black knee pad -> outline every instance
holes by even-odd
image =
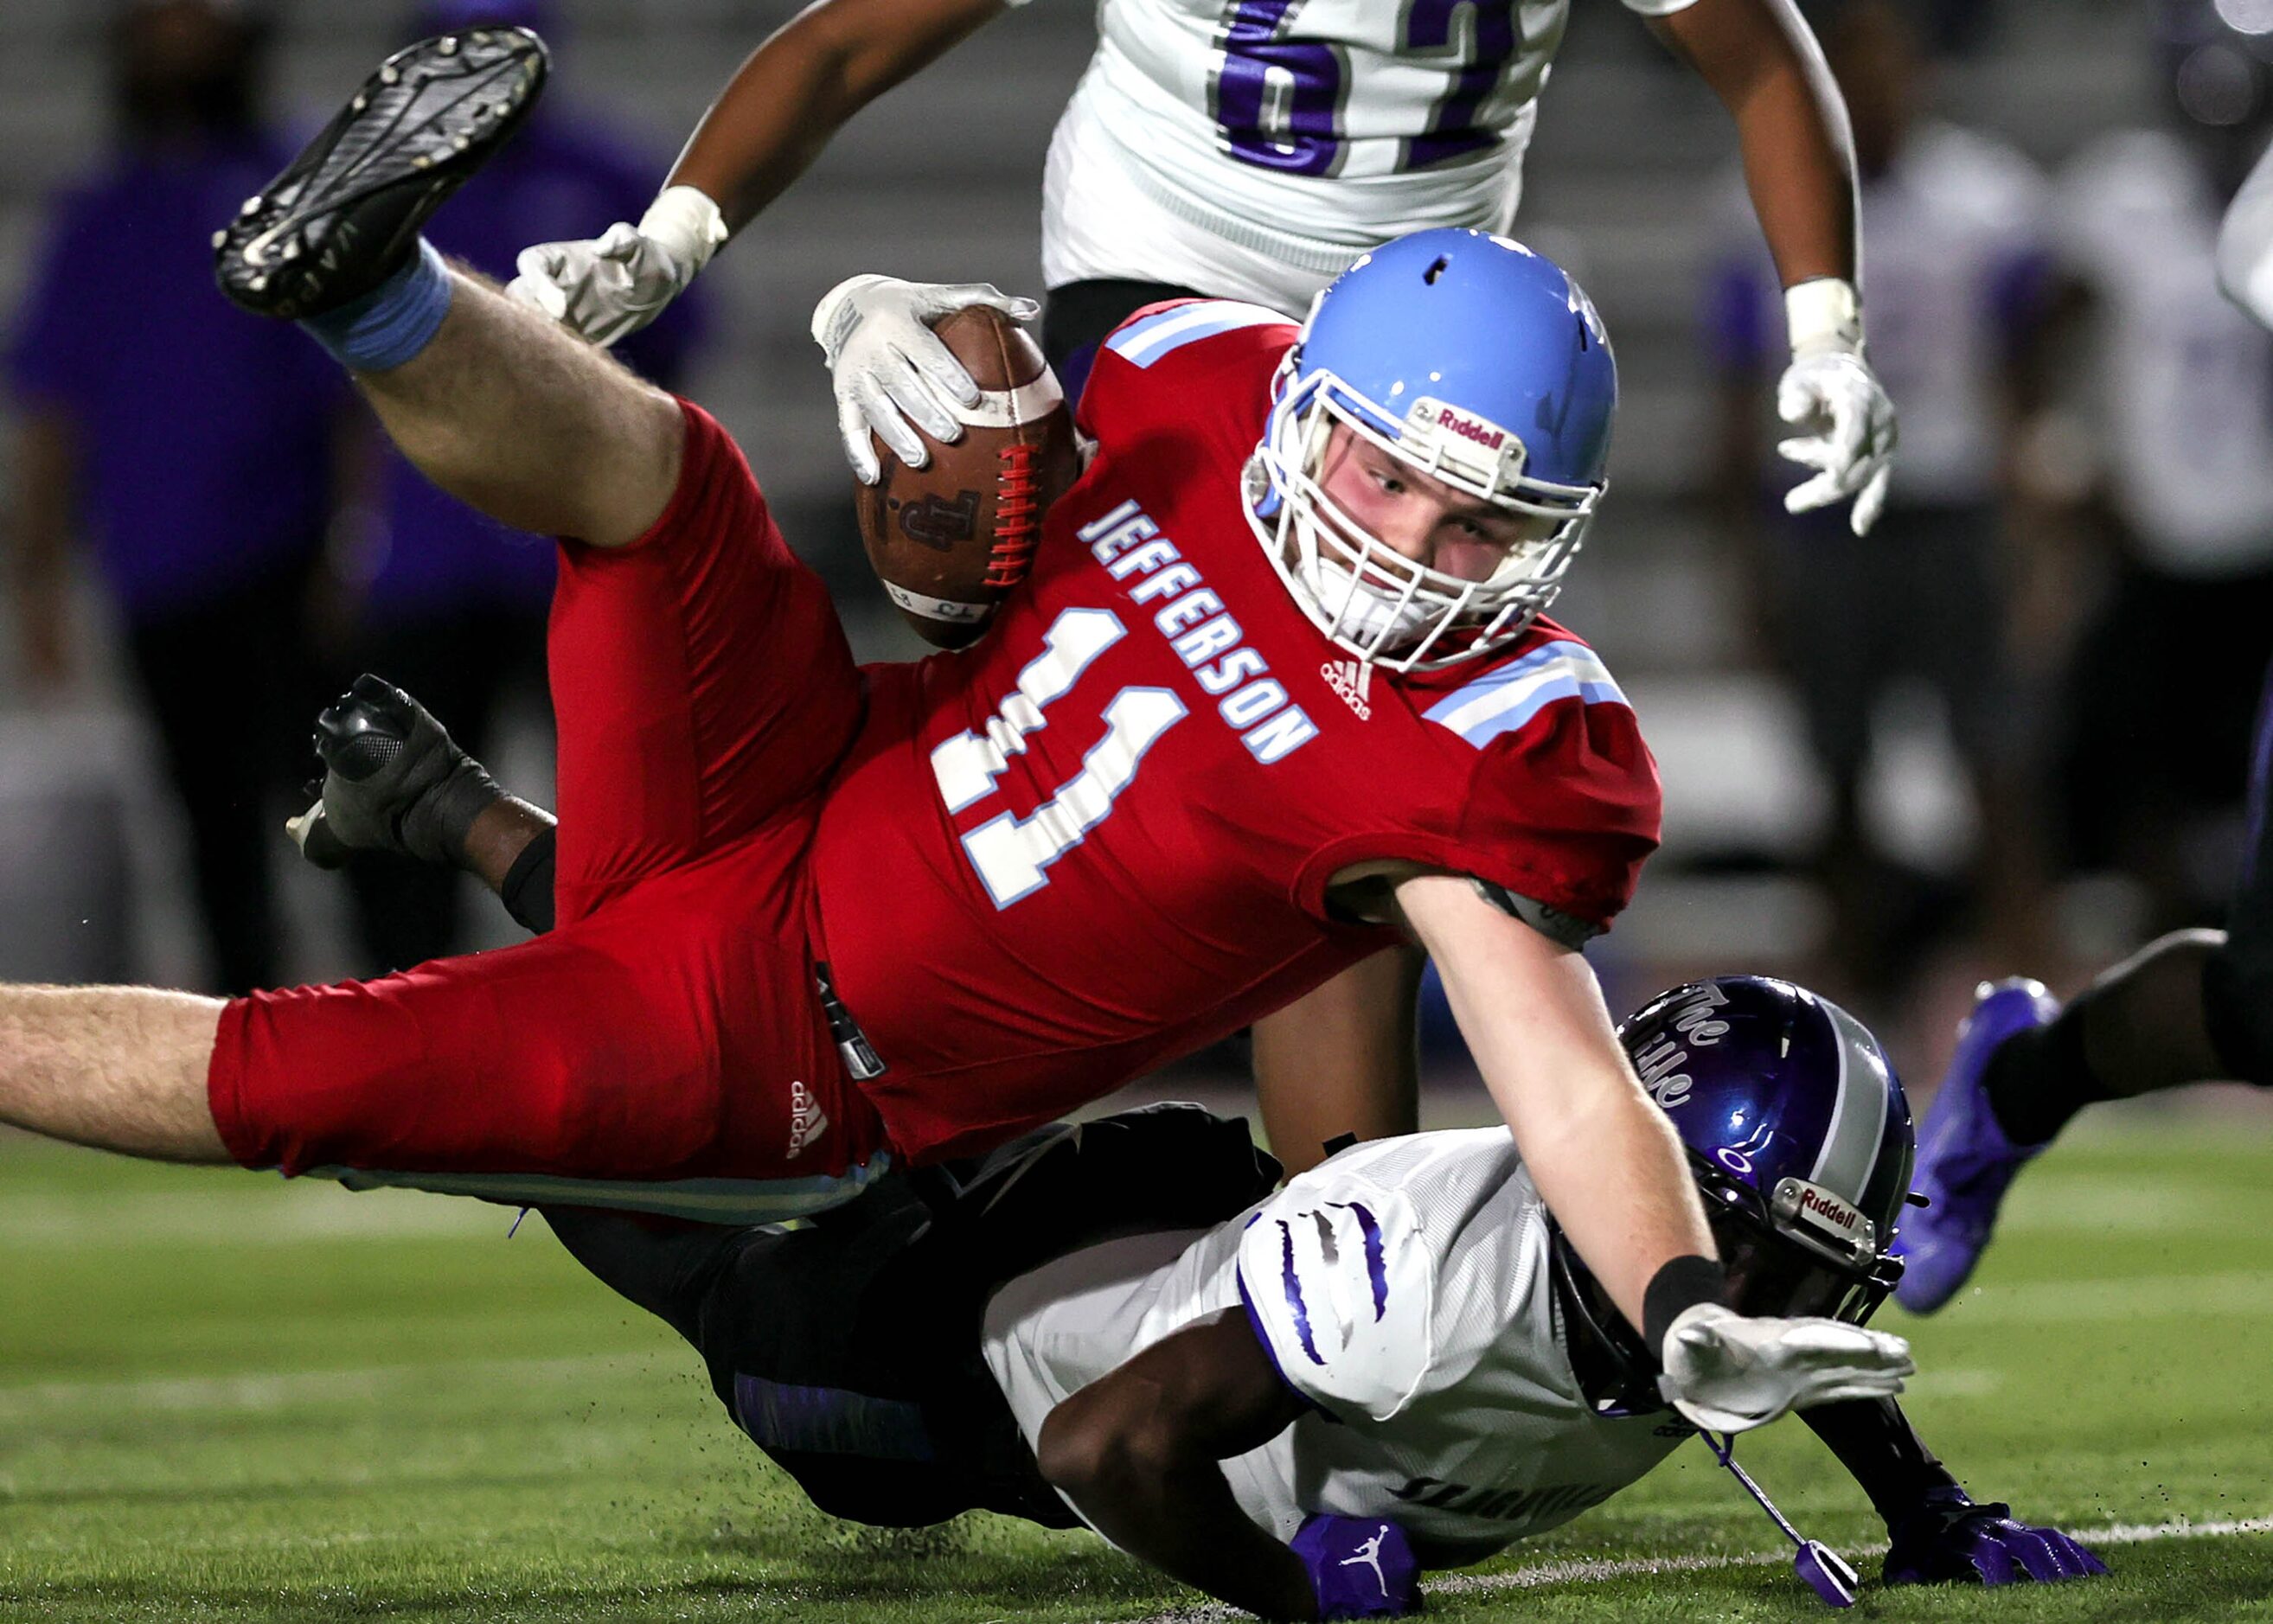
[[[2205,963],[2202,977],[2203,1014],[2209,1038],[2231,1077],[2262,1088],[2273,1088],[2273,956],[2239,949],[2231,938]]]

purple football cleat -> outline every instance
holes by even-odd
[[[1991,1109],[1983,1084],[1990,1059],[1999,1045],[2019,1031],[2048,1024],[2059,1014],[2059,1006],[2041,984],[2022,977],[1981,986],[1974,1008],[1960,1028],[1952,1059],[1921,1127],[1913,1187],[1928,1200],[1925,1208],[1906,1212],[1892,1249],[1906,1264],[1894,1296],[1911,1313],[1929,1313],[1941,1307],[1968,1280],[1991,1236],[1999,1206],[2015,1173],[2044,1146],[2015,1144],[2007,1137]]]

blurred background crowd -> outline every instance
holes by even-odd
[[[2209,255],[2221,206],[2273,130],[2273,0],[1842,0],[1807,6],[1848,97],[1864,183],[1865,306],[1872,358],[1902,413],[1902,442],[1887,517],[1859,541],[1834,516],[1787,520],[1770,394],[1784,349],[1778,290],[1738,185],[1726,116],[1619,5],[1578,0],[1530,159],[1519,235],[1563,259],[1595,296],[1618,348],[1624,395],[1609,498],[1557,615],[1601,647],[1633,700],[1667,780],[1666,844],[1629,916],[1594,952],[1617,1009],[1682,975],[1744,970],[1794,975],[1874,1023],[1914,1083],[1933,1076],[1976,979],[2025,970],[2062,987],[2165,928],[2217,921],[2239,854],[2252,715],[2273,642],[2273,341],[2218,298]],[[527,22],[556,46],[556,87],[523,134],[437,218],[437,244],[497,275],[521,246],[637,219],[694,117],[791,0],[7,1],[0,27],[0,288],[7,427],[0,486],[8,612],[0,626],[0,979],[136,979],[218,991],[380,971],[514,933],[453,878],[375,866],[342,879],[301,865],[281,832],[311,771],[310,720],[361,669],[409,687],[521,794],[546,797],[550,730],[541,675],[551,548],[454,508],[382,447],[331,363],[299,334],[236,312],[212,290],[207,237],[389,46],[470,20]],[[860,270],[1038,292],[1039,183],[1048,133],[1094,41],[1088,7],[1037,0],[864,115],[625,358],[711,406],[744,444],[794,544],[829,580],[866,658],[916,653],[864,565],[809,310],[825,288]],[[1448,1021],[1436,1022],[1437,1060],[1458,1075]]]

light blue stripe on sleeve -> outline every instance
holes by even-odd
[[[1185,344],[1241,328],[1273,324],[1294,326],[1292,318],[1264,307],[1231,301],[1204,301],[1180,306],[1138,320],[1120,329],[1106,341],[1106,348],[1138,366],[1146,368]]]
[[[1125,325],[1108,336],[1105,347],[1125,355],[1129,348],[1162,326],[1189,316],[1202,305],[1186,303],[1136,319]]]
[[[1452,693],[1425,713],[1426,719],[1444,726],[1480,749],[1493,738],[1521,730],[1546,706],[1563,699],[1578,698],[1587,704],[1628,702],[1597,655],[1581,644],[1559,640],[1548,643]]]

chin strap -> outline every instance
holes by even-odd
[[[1735,1434],[1700,1432],[1699,1438],[1797,1548],[1794,1570],[1830,1607],[1842,1608],[1853,1605],[1857,1599],[1857,1575],[1840,1556],[1820,1542],[1804,1538],[1744,1470],[1734,1461]]]

